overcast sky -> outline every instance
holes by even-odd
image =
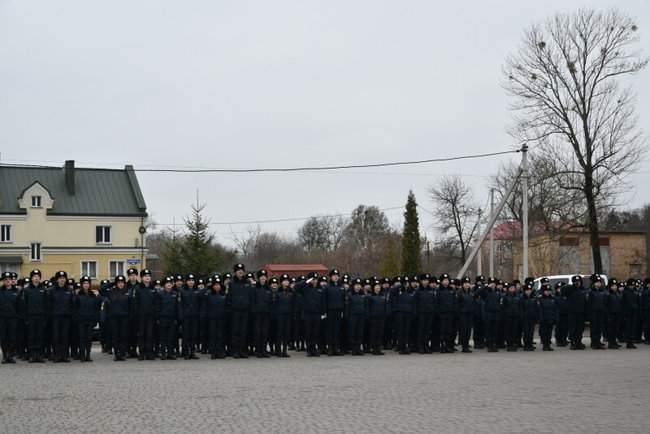
[[[571,11],[583,5],[599,8],[617,6],[637,19],[645,55],[650,55],[650,0],[452,1],[206,1],[40,1],[0,0],[0,149],[2,162],[32,162],[62,165],[65,159],[75,159],[78,166],[195,167],[243,168],[378,162],[432,158],[506,150],[516,146],[505,132],[510,120],[505,94],[499,84],[504,57],[518,47],[524,28],[558,11]],[[487,179],[508,156],[464,162],[322,173],[262,174],[204,174],[138,173],[140,183],[152,218],[159,223],[181,222],[198,192],[213,222],[303,217],[318,214],[347,213],[360,203],[387,208],[403,206],[410,188],[423,208],[433,210],[427,191],[442,174],[461,174],[474,190],[477,203],[487,204]],[[641,125],[647,127],[650,116],[650,82],[648,69],[634,79]],[[625,201],[631,207],[650,202],[650,168],[630,178],[634,187]],[[213,225],[219,240],[227,244],[251,225]],[[261,229],[294,235],[301,221],[263,224]],[[421,230],[434,237],[433,218],[421,211]],[[394,227],[402,226],[402,209],[385,211]]]

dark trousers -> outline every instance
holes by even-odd
[[[154,346],[154,321],[153,316],[141,316],[138,320],[138,340],[139,354],[142,356],[147,356],[152,357],[154,352],[153,348]]]
[[[522,322],[522,326],[523,340],[524,347],[532,347],[534,342],[534,332],[536,320],[529,318],[525,318]]]
[[[440,316],[435,312],[432,317],[431,339],[430,337],[432,351],[439,351],[440,347]]]
[[[330,352],[336,352],[340,350],[340,338],[341,328],[342,310],[329,310],[327,314],[327,340],[328,348]]]
[[[90,357],[92,342],[92,330],[96,323],[95,321],[90,320],[86,320],[80,319],[77,324],[79,340],[79,345],[80,357],[82,360],[87,357]]]
[[[620,329],[620,325],[621,317],[619,313],[609,313],[607,316],[607,337],[608,345],[616,345],[618,342],[618,337]]]
[[[433,313],[431,312],[422,312],[417,314],[417,346],[419,351],[423,351],[429,348],[429,344],[432,327]]]
[[[577,345],[582,343],[582,337],[584,330],[585,324],[584,313],[579,312],[577,313],[568,313],[568,322],[569,338],[572,345]]]
[[[0,318],[0,348],[2,352],[3,359],[8,359],[12,358],[15,353],[16,349],[16,340],[15,342],[17,327],[17,318]]]
[[[57,316],[52,317],[52,345],[54,352],[54,359],[63,359],[68,357],[68,351],[69,333],[70,321],[69,317]]]
[[[268,335],[270,322],[270,312],[259,312],[255,314],[254,336],[255,342],[255,352],[258,354],[263,354],[267,352]]]
[[[566,343],[568,336],[568,314],[559,314],[559,320],[555,328],[555,335],[556,343]]]
[[[519,339],[518,336],[519,318],[508,316],[504,318],[504,331],[506,343],[509,348],[517,348]]]
[[[541,322],[539,328],[539,332],[541,341],[544,346],[550,346],[551,344],[551,338],[553,327],[553,323],[549,322]]]
[[[125,357],[128,345],[129,320],[125,317],[110,317],[111,333],[111,340],[115,357]]]
[[[397,346],[399,351],[402,352],[409,350],[409,338],[411,326],[412,318],[412,313],[406,312],[397,312],[394,316],[396,328],[397,340]]]
[[[370,333],[370,344],[373,350],[378,351],[381,349],[382,344],[384,337],[385,318],[382,316],[375,317],[371,317],[369,321]]]
[[[461,346],[465,349],[469,347],[469,342],[472,328],[473,324],[474,314],[471,312],[467,313],[460,313],[459,324],[459,338]]]
[[[627,344],[631,344],[635,341],[637,325],[638,321],[638,316],[636,311],[630,311],[624,313],[625,328],[625,340]]]
[[[231,330],[232,334],[231,343],[232,349],[231,351],[233,355],[240,355],[246,351],[246,341],[248,329],[248,311],[233,310],[231,314]]]
[[[488,348],[497,348],[497,323],[498,323],[496,318],[492,318],[484,320],[484,325],[486,344]]]
[[[177,329],[177,321],[173,318],[162,317],[159,321],[159,336],[161,345],[161,349],[162,355],[167,356],[175,354],[177,341],[176,337]]]
[[[212,319],[208,319],[208,332],[209,346],[210,354],[215,355],[222,355],[225,353],[224,346],[224,340],[225,318],[221,317],[221,318]]]
[[[642,319],[643,325],[642,323],[643,333],[643,338],[646,343],[650,342],[650,309],[643,309],[641,315],[642,315]]]
[[[348,318],[348,339],[351,351],[356,351],[360,350],[363,336],[364,326],[364,321],[365,319],[363,315],[349,315]]]
[[[440,313],[440,332],[441,348],[445,349],[449,349],[453,348],[453,340],[455,339],[454,320],[454,313]]]
[[[320,321],[320,315],[316,314],[308,314],[303,317],[304,331],[304,338],[306,342],[307,350],[308,353],[315,353],[317,350],[317,344],[319,336],[321,319]]]
[[[45,342],[44,336],[46,320],[44,316],[32,316],[28,318],[29,325],[28,330],[28,342],[30,357],[43,357],[43,353]]]
[[[603,334],[605,318],[605,311],[594,311],[591,313],[590,324],[590,330],[591,346],[601,344]]]
[[[290,314],[281,314],[277,316],[277,342],[281,348],[276,348],[276,353],[281,352],[286,353],[289,341],[290,341],[290,327],[292,319]]]
[[[481,348],[485,345],[485,340],[484,325],[480,314],[474,313],[473,318],[473,336],[474,344],[475,348]]]
[[[183,317],[182,334],[182,350],[184,355],[194,354],[195,350],[198,339],[199,332],[198,328],[199,324],[199,317]]]

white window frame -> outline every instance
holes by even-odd
[[[125,271],[126,260],[116,259],[109,259],[108,264],[108,269],[109,279],[114,279],[117,275],[121,274],[123,275]],[[122,268],[121,273],[119,273],[115,275],[111,275],[111,264],[114,263],[120,263],[122,264]],[[116,271],[120,271],[118,270],[116,269]]]
[[[97,225],[95,228],[95,232],[96,244],[101,244],[108,245],[112,244],[112,226],[108,225]],[[102,228],[102,240],[98,241],[97,238],[97,228]],[[106,230],[108,227],[108,241],[106,241]]]
[[[80,276],[87,275],[92,279],[97,279],[97,277],[99,273],[98,265],[98,261],[94,260],[83,260],[81,261],[80,262]],[[86,272],[90,270],[84,270],[84,264],[89,264],[94,262],[95,266],[95,271],[94,276],[92,273]]]
[[[39,242],[31,242],[30,245],[30,262],[42,262],[42,244]],[[38,255],[34,255],[34,248],[36,247]]]
[[[11,234],[12,230],[12,225],[8,224],[3,224],[1,225],[0,226],[0,243],[11,243],[13,242]]]
[[[31,207],[34,208],[41,208],[42,206],[42,196],[40,195],[32,195],[31,198]]]

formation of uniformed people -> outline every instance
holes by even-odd
[[[650,278],[621,281],[611,277],[606,285],[601,275],[593,275],[586,281],[575,275],[570,284],[551,287],[548,279],[541,279],[539,289],[535,292],[532,278],[507,283],[491,277],[452,279],[447,273],[437,277],[427,274],[389,278],[354,278],[333,268],[326,277],[314,273],[296,278],[287,275],[269,276],[265,270],[247,274],[244,264],[236,264],[232,272],[201,279],[192,274],[172,276],[153,281],[150,270],[129,269],[126,276],[117,276],[112,282],[102,281],[98,289],[93,288],[91,279],[85,275],[76,283],[63,270],[44,282],[40,270],[33,270],[27,279],[19,279],[15,273],[4,272],[0,284],[0,343],[3,363],[15,363],[16,358],[35,363],[45,362],[91,361],[91,343],[97,330],[103,352],[112,354],[117,362],[136,357],[140,360],[197,359],[199,354],[209,354],[212,359],[259,357],[289,357],[289,351],[305,351],[308,357],[370,354],[383,355],[383,350],[395,350],[401,354],[463,351],[470,354],[473,348],[495,352],[500,349],[534,351],[536,329],[544,351],[553,351],[552,343],[582,351],[585,323],[589,322],[591,349],[618,349],[620,341],[632,350],[638,342],[650,343]]]

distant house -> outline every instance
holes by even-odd
[[[302,275],[306,275],[312,272],[316,272],[320,275],[327,275],[329,271],[325,265],[319,264],[266,264],[263,268],[269,275],[278,277],[283,274],[287,274],[291,277],[298,277]]]
[[[23,276],[29,275],[30,270],[36,268],[41,269],[44,279],[49,278],[58,270],[64,270],[74,278],[86,274],[96,279],[112,278],[119,274],[123,274],[130,265],[140,269],[146,260],[147,250],[144,241],[144,225],[147,215],[145,202],[132,166],[121,169],[76,168],[73,160],[68,160],[63,167],[0,165],[0,271],[14,271]]]
[[[540,228],[533,228],[529,240],[529,274],[536,276],[560,274],[591,274],[594,270],[589,232],[582,229],[558,228],[551,233]],[[646,275],[646,234],[642,232],[601,232],[599,242],[603,267],[603,273],[620,279],[630,277],[641,277]],[[494,227],[495,253],[495,274],[505,279],[521,278],[523,268],[521,230],[519,223],[514,221],[508,221]],[[484,262],[489,256],[489,242],[485,242],[482,248]]]

